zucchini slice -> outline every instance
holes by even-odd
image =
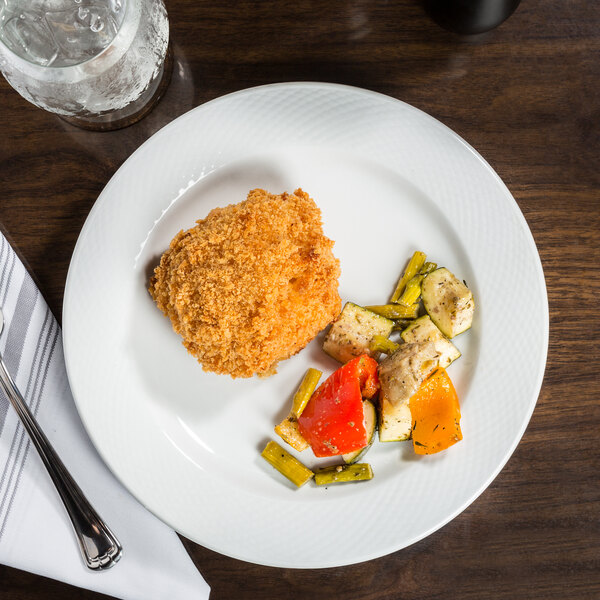
[[[377,416],[375,408],[372,402],[367,400],[363,401],[364,421],[365,427],[367,431],[367,437],[368,441],[366,446],[363,448],[343,455],[343,459],[346,464],[351,464],[355,462],[360,458],[364,456],[371,446],[375,438],[375,433],[377,429]]]
[[[439,361],[439,366],[445,368],[462,355],[453,343],[444,336],[428,315],[424,315],[407,326],[401,334],[402,339],[407,343],[416,342],[433,342],[436,350],[440,354]]]
[[[370,350],[370,344],[376,334],[389,337],[394,323],[386,318],[351,302],[347,302],[339,316],[332,325],[323,343],[323,350],[333,358],[344,363],[362,354],[367,354],[375,359],[380,353]]]
[[[412,422],[410,409],[408,400],[397,405],[392,403],[385,395],[380,394],[379,419],[379,440],[382,442],[390,442],[403,441],[409,439],[411,435],[411,428]]]
[[[460,281],[446,268],[439,268],[427,275],[422,283],[422,298],[425,309],[435,324],[446,337],[451,338],[465,331],[471,327],[475,305],[472,293],[464,283]]]

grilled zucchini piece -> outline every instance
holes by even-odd
[[[425,309],[435,324],[446,337],[451,338],[465,331],[471,327],[475,305],[472,293],[464,283],[459,280],[446,268],[439,268],[427,275],[422,283],[422,298]]]
[[[402,339],[407,343],[416,342],[433,342],[436,350],[440,355],[438,360],[440,367],[446,368],[455,360],[461,356],[460,352],[453,343],[444,336],[428,315],[424,315],[407,326],[401,334]]]
[[[372,445],[375,438],[375,433],[377,429],[377,414],[374,405],[370,401],[366,400],[363,403],[364,420],[368,441],[367,445],[363,448],[343,455],[343,459],[346,464],[351,464],[357,461],[358,459],[363,457]]]
[[[411,437],[412,419],[408,400],[399,404],[394,404],[384,395],[380,393],[379,406],[379,441],[386,442],[404,441]]]
[[[370,349],[370,344],[376,334],[389,337],[394,323],[386,318],[351,302],[347,302],[338,318],[332,325],[323,343],[323,350],[333,358],[344,363],[364,353],[377,359],[379,353]]]

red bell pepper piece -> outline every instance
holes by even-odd
[[[336,456],[357,450],[367,445],[367,432],[364,425],[363,398],[371,398],[377,393],[379,386],[376,361],[365,354],[350,361],[338,369],[315,391],[298,420],[298,425],[302,435],[310,445],[316,457]]]

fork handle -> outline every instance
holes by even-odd
[[[122,547],[117,538],[96,512],[68,471],[34,418],[0,356],[0,385],[16,411],[24,427],[37,450],[56,488],[70,518],[86,565],[93,570],[107,569],[116,563],[121,557]]]

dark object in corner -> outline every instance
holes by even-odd
[[[459,34],[466,35],[481,33],[495,28],[507,19],[518,7],[520,0],[423,0],[424,7],[428,15],[437,23],[444,28]]]

